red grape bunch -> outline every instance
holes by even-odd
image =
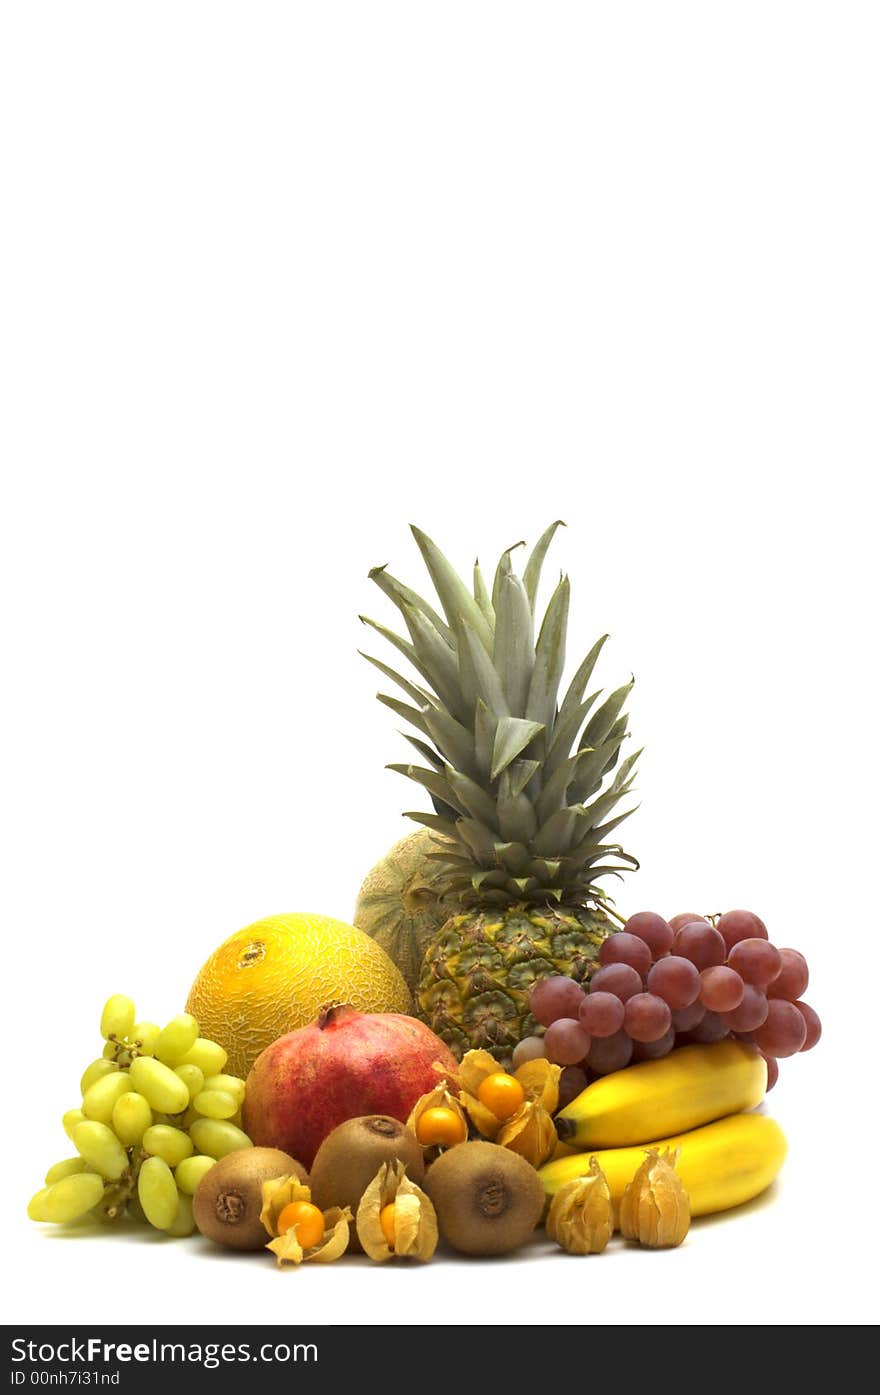
[[[809,978],[806,960],[797,950],[772,946],[762,919],[748,910],[732,910],[712,920],[688,912],[667,921],[654,912],[638,912],[604,941],[599,954],[600,965],[586,987],[563,975],[537,981],[530,991],[530,1011],[545,1032],[520,1041],[513,1054],[514,1067],[542,1055],[564,1068],[560,1091],[563,1106],[594,1077],[624,1068],[633,1060],[655,1059],[686,1043],[713,1043],[730,1035],[756,1045],[768,1063],[768,1091],[778,1079],[777,1060],[812,1048],[822,1032],[818,1014],[801,999]]]

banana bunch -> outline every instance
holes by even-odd
[[[780,1126],[769,1117],[749,1112],[762,1100],[766,1087],[766,1065],[762,1056],[739,1041],[727,1040],[714,1045],[688,1045],[659,1060],[645,1062],[607,1076],[590,1085],[555,1118],[561,1143],[554,1158],[539,1171],[549,1201],[565,1183],[589,1173],[591,1157],[595,1157],[606,1176],[615,1207],[644,1157],[644,1146],[679,1148],[677,1171],[690,1197],[691,1214],[696,1216],[729,1209],[753,1198],[769,1186],[785,1161],[786,1141]]]

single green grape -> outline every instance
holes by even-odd
[[[149,1223],[159,1230],[167,1230],[174,1221],[178,1210],[178,1191],[173,1173],[166,1162],[157,1156],[150,1157],[141,1165],[138,1176],[138,1199]]]
[[[72,1140],[78,1152],[101,1176],[111,1180],[117,1180],[130,1164],[126,1151],[116,1136],[108,1126],[98,1121],[86,1120],[73,1128]]]
[[[142,1137],[141,1146],[148,1153],[159,1157],[173,1168],[194,1153],[194,1144],[187,1133],[170,1125],[156,1124],[147,1129]]]
[[[84,1071],[80,1081],[80,1091],[83,1096],[94,1083],[106,1075],[116,1072],[117,1068],[114,1062],[101,1056],[89,1064]]]
[[[212,1157],[201,1154],[184,1158],[175,1169],[175,1178],[178,1188],[189,1195],[193,1195],[201,1179],[214,1165],[216,1160]]]
[[[191,1064],[185,1064],[174,1067],[174,1073],[182,1079],[189,1092],[190,1103],[200,1091],[204,1088],[205,1076],[198,1066]]]
[[[174,1219],[167,1229],[168,1235],[176,1237],[184,1237],[192,1234],[195,1228],[195,1224],[193,1212],[193,1200],[191,1195],[178,1191],[177,1210]]]
[[[131,1089],[127,1072],[117,1070],[111,1073],[109,1072],[93,1083],[84,1094],[82,1108],[86,1118],[109,1124],[111,1119],[114,1107],[119,1098]]]
[[[153,1123],[153,1112],[147,1100],[138,1092],[129,1090],[119,1096],[114,1105],[110,1123],[121,1142],[128,1147],[132,1147],[140,1143],[143,1136]]]
[[[82,1173],[87,1167],[86,1160],[78,1156],[60,1161],[49,1168],[45,1176],[45,1186],[51,1186],[65,1177]]]
[[[225,1091],[217,1089],[206,1089],[196,1096],[193,1102],[194,1109],[201,1115],[208,1118],[221,1120],[230,1118],[237,1112],[238,1106],[234,1097]]]
[[[128,1035],[135,1022],[135,1006],[131,999],[124,995],[116,994],[110,997],[105,1004],[102,1012],[100,1025],[101,1035],[106,1039],[115,1036],[121,1039]]]
[[[143,1021],[135,1024],[132,1028],[128,1039],[131,1044],[140,1043],[137,1049],[142,1054],[150,1056],[155,1053],[155,1045],[161,1030],[158,1024],[148,1021]]]
[[[101,1199],[104,1189],[104,1180],[96,1174],[84,1172],[66,1177],[49,1186],[42,1189],[32,1199],[28,1209],[29,1216],[33,1219],[56,1223],[63,1223],[75,1220],[88,1213]]]
[[[249,1137],[240,1129],[226,1120],[207,1118],[199,1118],[190,1127],[190,1135],[199,1151],[219,1160],[230,1152],[254,1146]]]
[[[75,1108],[66,1111],[62,1117],[62,1123],[64,1130],[68,1137],[72,1139],[73,1130],[77,1125],[85,1120],[85,1116],[81,1108]]]
[[[45,1185],[32,1196],[27,1207],[27,1215],[30,1220],[35,1221],[46,1221],[50,1218],[43,1212],[43,1204],[50,1193],[52,1189],[52,1185]]]
[[[224,1048],[217,1043],[213,1042],[208,1039],[199,1037],[185,1054],[179,1064],[193,1064],[198,1066],[207,1077],[223,1072],[228,1056]]]
[[[161,1113],[178,1114],[187,1108],[189,1101],[189,1091],[183,1080],[166,1065],[156,1059],[144,1056],[133,1059],[128,1073],[132,1086],[146,1098],[152,1108]]]
[[[203,1089],[208,1090],[220,1090],[232,1095],[239,1106],[244,1102],[246,1083],[243,1079],[231,1075],[219,1073],[205,1078]]]
[[[184,1013],[176,1016],[162,1029],[155,1044],[155,1056],[166,1065],[175,1066],[179,1064],[198,1039],[198,1023],[192,1015]]]

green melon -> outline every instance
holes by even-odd
[[[425,949],[453,911],[451,905],[438,895],[431,882],[437,865],[427,855],[438,850],[438,838],[428,829],[421,829],[400,839],[368,874],[358,894],[353,920],[355,925],[379,944],[397,966],[411,991],[415,991],[422,967]]]

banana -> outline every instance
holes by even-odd
[[[555,1117],[560,1142],[578,1149],[615,1148],[644,1143],[688,1130],[759,1104],[766,1092],[767,1070],[763,1057],[754,1049],[733,1039],[710,1045],[687,1045],[660,1059],[640,1063],[596,1080]]]
[[[691,1215],[699,1216],[729,1209],[755,1197],[768,1187],[781,1169],[788,1148],[781,1127],[767,1115],[740,1113],[655,1143],[651,1147],[681,1148],[676,1169],[690,1198]],[[627,1147],[578,1154],[556,1159],[544,1165],[539,1172],[549,1202],[562,1185],[589,1172],[591,1157],[595,1157],[607,1179],[616,1211],[626,1187],[645,1158],[645,1147]]]

